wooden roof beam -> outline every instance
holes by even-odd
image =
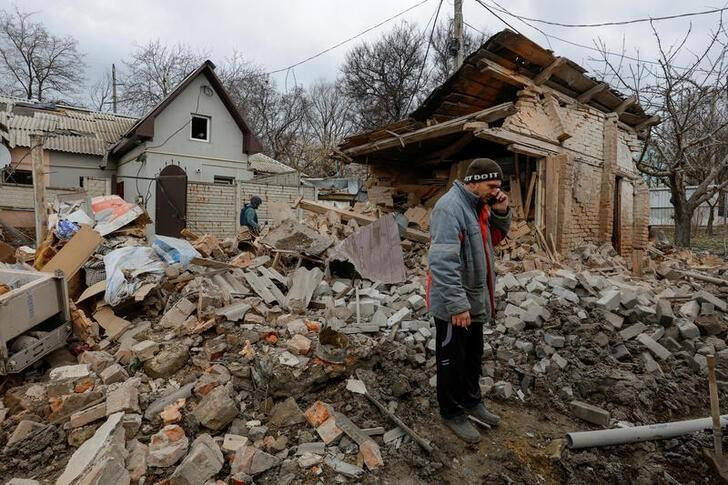
[[[343,150],[344,154],[352,158],[379,151],[399,147],[404,147],[408,144],[455,133],[465,130],[465,125],[470,122],[479,121],[488,123],[498,120],[515,113],[515,107],[513,102],[507,102],[499,105],[426,127],[410,132],[371,142],[366,143]]]
[[[658,124],[662,121],[661,120],[660,116],[656,115],[655,115],[639,124],[635,126],[634,125],[634,130],[638,132],[648,127],[653,126]]]
[[[620,115],[625,112],[627,108],[637,103],[637,99],[636,95],[631,95],[619,104],[613,111],[615,114]]]
[[[605,82],[600,82],[591,88],[580,95],[576,98],[578,102],[583,103],[588,103],[594,95],[603,91],[609,88],[609,85]]]
[[[556,59],[533,78],[533,82],[535,85],[539,85],[547,81],[553,74],[556,70],[566,62],[566,58],[562,57],[556,57]]]

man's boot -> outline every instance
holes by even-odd
[[[498,425],[500,421],[500,417],[492,413],[487,410],[482,402],[473,407],[469,409],[465,409],[466,413],[483,422],[489,425],[494,426]]]
[[[457,437],[468,443],[474,444],[480,442],[480,434],[467,418],[465,415],[461,415],[448,419],[444,419],[444,423],[450,428]]]

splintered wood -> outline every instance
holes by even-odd
[[[513,223],[507,237],[495,250],[499,257],[504,263],[513,262],[519,262],[523,267],[524,271],[540,270],[547,269],[557,261],[550,248],[544,243],[540,242],[539,230],[533,227],[524,221],[513,221]]]

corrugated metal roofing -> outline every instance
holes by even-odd
[[[295,171],[295,169],[261,153],[255,153],[257,154],[250,155],[248,159],[250,168],[257,172],[273,174],[280,174]]]
[[[26,99],[0,96],[0,137],[12,148],[17,146],[30,147],[30,135],[47,135],[44,144],[45,149],[73,153],[104,156],[109,146],[115,142],[135,124],[136,118],[106,113],[95,112],[79,108],[57,105],[49,110],[46,105],[34,105]]]

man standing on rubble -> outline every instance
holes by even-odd
[[[481,373],[483,350],[483,325],[495,318],[494,290],[495,286],[495,263],[493,249],[505,236],[510,228],[511,216],[508,197],[501,189],[503,175],[501,167],[491,159],[479,158],[472,161],[462,181],[456,181],[453,186],[437,203],[432,212],[430,229],[431,243],[429,254],[428,308],[436,323],[437,395],[441,415],[446,425],[460,438],[469,443],[480,441],[480,435],[466,415],[491,425],[497,425],[500,418],[486,409],[480,393],[479,380]]]
[[[240,216],[240,226],[247,226],[254,235],[259,235],[261,227],[258,223],[257,213],[256,211],[263,201],[259,196],[253,196],[248,204],[247,204],[241,209]]]

